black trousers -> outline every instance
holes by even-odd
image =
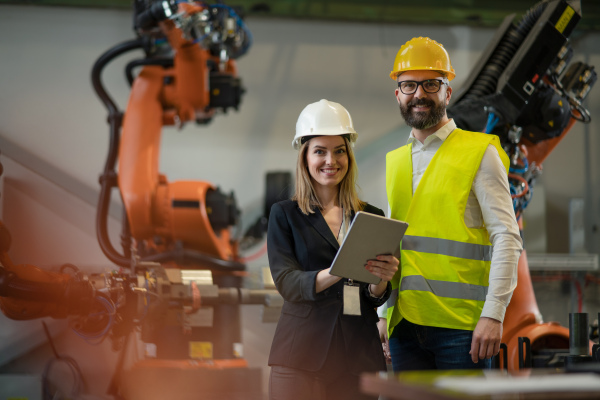
[[[355,353],[346,347],[345,342],[350,339],[343,334],[344,331],[340,320],[338,320],[324,366],[319,371],[313,372],[299,369],[276,365],[271,366],[271,370],[269,386],[269,400],[377,400],[378,396],[362,394],[359,388],[359,374],[351,372],[349,366],[353,360],[349,359]]]
[[[269,400],[377,400],[378,396],[367,395],[360,392],[359,387],[359,376],[348,372],[334,373],[312,372],[280,366],[272,366],[271,370],[269,386]]]

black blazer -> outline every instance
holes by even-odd
[[[390,283],[382,299],[371,298],[367,283],[360,283],[361,316],[343,316],[343,286],[347,280],[343,279],[320,293],[316,293],[316,276],[319,271],[330,266],[339,248],[338,243],[318,208],[314,214],[304,215],[295,201],[287,200],[272,205],[268,226],[267,243],[270,268],[277,289],[285,300],[272,344],[268,365],[278,365],[310,371],[319,371],[324,365],[328,355],[341,352],[329,352],[333,337],[339,338],[340,329],[347,355],[347,366],[354,372],[385,370],[386,366],[378,331],[376,325],[378,317],[375,309],[386,301],[391,291]],[[384,216],[383,211],[367,204],[364,211]]]

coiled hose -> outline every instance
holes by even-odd
[[[484,96],[492,94],[496,92],[498,80],[502,73],[506,68],[530,31],[537,21],[548,4],[548,0],[543,0],[528,10],[519,23],[508,30],[505,35],[492,54],[488,62],[479,74],[474,82],[462,98],[463,100],[472,99],[478,99]]]

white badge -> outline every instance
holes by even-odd
[[[344,285],[343,297],[343,301],[344,315],[361,315],[360,304],[360,286],[353,286],[351,280],[349,280],[349,284]]]

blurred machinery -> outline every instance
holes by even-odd
[[[262,304],[268,307],[281,307],[282,299],[275,290],[245,289],[246,265],[239,252],[240,245],[254,243],[264,235],[270,204],[289,196],[290,173],[268,173],[265,213],[243,237],[234,237],[232,228],[238,224],[239,212],[233,192],[228,195],[209,182],[195,181],[170,182],[158,171],[161,133],[164,126],[181,126],[189,121],[204,125],[218,114],[239,107],[244,90],[237,72],[236,59],[249,51],[252,38],[238,11],[224,4],[208,4],[196,1],[134,0],[133,23],[137,38],[112,47],[99,57],[92,69],[92,83],[97,94],[107,109],[110,128],[110,146],[103,173],[100,178],[101,189],[96,218],[97,237],[104,254],[118,267],[113,272],[96,275],[83,274],[75,265],[66,264],[57,272],[46,271],[31,265],[15,265],[7,254],[11,241],[9,232],[0,222],[0,308],[9,319],[24,320],[47,316],[70,319],[70,327],[92,344],[110,337],[114,351],[122,351],[108,394],[125,399],[262,399],[261,368],[249,368],[243,354],[241,331],[240,304]],[[143,50],[143,56],[128,63],[124,71],[132,89],[125,112],[121,111],[103,86],[101,76],[105,67],[117,57],[134,50]],[[112,190],[118,188],[124,207],[120,251],[110,242],[107,226]],[[147,359],[125,368],[128,339],[138,329],[146,346]]]
[[[580,61],[571,63],[573,52],[569,39],[581,17],[581,5],[579,0],[545,0],[539,2],[527,12],[519,22],[513,22],[515,14],[507,16],[471,73],[461,92],[456,94],[447,111],[460,128],[498,135],[511,161],[509,179],[515,213],[522,229],[522,212],[527,206],[532,196],[536,178],[541,171],[542,163],[577,121],[588,123],[591,117],[582,103],[597,80],[595,68]],[[522,358],[518,351],[523,349],[523,339],[530,344],[532,367],[564,366],[569,354],[569,329],[552,322],[544,323],[541,319],[530,276],[526,253],[524,250],[519,261],[518,284],[506,313],[503,340],[506,345],[508,369],[517,369]]]
[[[270,204],[288,196],[291,177],[287,172],[267,175],[267,197],[264,215],[239,239],[230,233],[240,216],[233,193],[227,194],[208,182],[190,181],[169,182],[158,170],[161,132],[164,126],[181,126],[188,122],[207,123],[219,113],[238,108],[244,92],[234,61],[250,49],[252,36],[236,10],[225,5],[188,1],[135,0],[133,7],[135,39],[114,46],[99,57],[92,69],[93,86],[107,110],[110,129],[110,146],[103,173],[96,222],[98,239],[104,254],[118,267],[114,272],[86,276],[75,266],[66,263],[59,272],[46,271],[31,265],[15,265],[7,254],[11,242],[9,231],[0,223],[0,308],[11,319],[22,320],[46,317],[69,318],[73,329],[91,343],[110,337],[114,349],[122,352],[108,393],[127,400],[175,398],[179,400],[224,398],[249,400],[262,398],[260,371],[247,366],[241,345],[240,303],[279,307],[283,299],[273,290],[248,290],[242,285],[247,270],[238,248],[257,241],[264,232]],[[573,53],[568,39],[582,15],[579,1],[552,0],[539,2],[516,25],[513,16],[507,17],[471,74],[462,92],[455,95],[448,112],[461,128],[498,135],[511,159],[509,178],[517,218],[527,206],[543,161],[577,121],[589,122],[590,115],[582,104],[597,78],[593,67],[580,62],[569,64]],[[563,366],[565,358],[555,356],[569,349],[569,329],[553,323],[541,322],[524,251],[519,263],[519,283],[505,317],[503,341],[509,350],[505,367],[515,369],[519,363],[520,338],[528,338],[535,366]],[[124,72],[132,87],[125,113],[121,111],[102,85],[101,73],[116,58],[135,49],[145,55],[128,63]],[[120,251],[111,243],[107,230],[109,206],[113,189],[118,189],[125,209],[122,224]],[[128,368],[124,368],[128,339],[139,329],[149,357]]]

